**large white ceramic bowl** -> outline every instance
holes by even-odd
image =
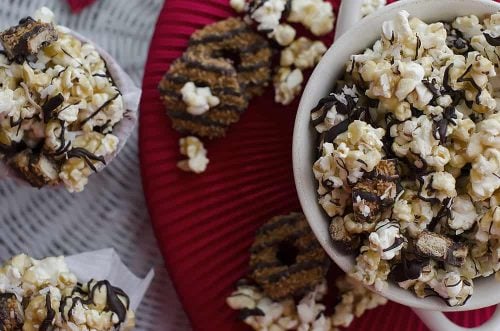
[[[312,171],[312,166],[315,160],[317,136],[310,122],[310,112],[322,97],[328,95],[336,80],[340,78],[345,70],[345,65],[351,55],[359,53],[374,43],[376,39],[380,38],[382,23],[393,18],[399,11],[404,10],[426,22],[449,21],[458,16],[474,14],[480,17],[500,11],[500,4],[490,0],[404,0],[390,5],[367,17],[359,22],[342,35],[327,52],[314,71],[305,88],[296,117],[293,141],[293,164],[295,181],[301,205],[312,229],[329,256],[346,272],[353,267],[354,257],[345,255],[335,249],[331,242],[328,231],[329,219],[318,203],[317,184]],[[450,323],[442,314],[430,313],[426,311],[461,311],[482,308],[500,303],[500,284],[492,277],[474,280],[474,294],[465,306],[449,307],[439,298],[419,299],[411,292],[392,284],[381,294],[391,300],[414,308],[429,326],[435,330],[455,330],[455,326]],[[481,329],[500,330],[500,308],[494,318]],[[349,17],[340,17],[343,25],[349,24]],[[344,0],[344,3],[354,1],[358,0]]]

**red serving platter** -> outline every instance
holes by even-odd
[[[173,60],[185,50],[189,37],[195,30],[215,21],[236,15],[228,5],[229,0],[167,0],[161,12],[152,41],[145,72],[140,110],[140,157],[144,190],[154,229],[169,272],[181,301],[195,330],[212,331],[249,330],[244,324],[237,320],[237,313],[226,306],[225,299],[233,290],[235,282],[245,275],[249,256],[248,252],[255,230],[270,217],[300,210],[292,175],[291,141],[297,101],[286,108],[273,103],[272,87],[266,94],[253,100],[240,122],[232,126],[225,138],[206,142],[210,163],[206,172],[201,175],[181,172],[176,165],[180,158],[178,148],[179,134],[173,130],[160,100],[157,85]],[[409,308],[393,303],[370,311],[353,323],[349,330],[414,330],[423,331],[428,330]],[[464,326],[475,326],[490,316],[495,308],[490,307],[479,311],[449,314],[451,319]],[[341,1],[332,1],[336,12]],[[332,278],[340,273],[337,269],[332,272]],[[325,38],[325,43],[332,39],[330,35]]]

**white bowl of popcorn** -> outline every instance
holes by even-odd
[[[302,208],[316,236],[331,258],[344,270],[389,299],[413,308],[432,330],[458,330],[441,312],[471,310],[498,304],[500,300],[500,284],[494,279],[498,272],[500,211],[498,207],[500,190],[500,140],[496,74],[500,57],[495,53],[500,30],[500,15],[489,17],[500,11],[500,4],[484,0],[416,0],[396,2],[367,17],[346,32],[327,52],[315,70],[304,91],[295,122],[293,145],[294,178]],[[379,166],[386,166],[395,159],[399,170],[391,179]],[[500,322],[500,311],[481,330],[497,330]],[[405,278],[394,281],[391,273],[404,268]],[[338,246],[338,241],[356,248],[348,254]],[[408,277],[410,263],[418,273]],[[482,261],[475,269],[471,264]]]
[[[31,17],[22,19],[19,24],[0,33],[0,37],[4,50],[0,56],[0,74],[3,83],[0,89],[0,141],[2,160],[0,167],[0,178],[13,178],[36,187],[64,185],[69,192],[79,192],[83,190],[91,174],[104,168],[119,152],[132,132],[137,119],[136,113],[140,96],[140,91],[112,57],[108,53],[77,33],[54,23],[54,15],[47,7],[42,7]]]

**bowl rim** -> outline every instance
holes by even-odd
[[[446,4],[452,13],[460,12],[462,5],[477,8],[476,12],[487,12],[492,13],[500,11],[500,3],[488,0],[442,0],[438,1],[432,0],[403,0],[389,5],[363,19],[343,34],[328,50],[311,75],[304,89],[297,112],[293,134],[292,152],[294,179],[299,200],[307,220],[318,240],[328,254],[340,268],[346,271],[350,270],[353,264],[349,262],[347,257],[332,246],[329,237],[325,240],[322,236],[324,226],[317,223],[328,217],[322,210],[320,220],[316,219],[318,214],[312,209],[321,209],[317,201],[316,181],[313,180],[313,195],[306,191],[307,186],[311,187],[312,163],[305,156],[304,150],[308,149],[309,153],[314,150],[315,146],[307,145],[304,138],[311,134],[310,117],[311,105],[315,105],[319,99],[311,100],[310,95],[321,80],[321,76],[335,69],[328,67],[342,48],[350,44],[356,44],[356,36],[364,31],[375,28],[380,32],[382,23],[401,10],[415,11],[418,6],[428,6],[427,10],[431,8],[438,8]],[[391,300],[415,308],[442,311],[464,311],[476,309],[498,304],[500,300],[500,295],[490,295],[479,297],[473,295],[474,300],[466,305],[457,307],[450,307],[437,298],[428,298],[422,299],[415,296],[413,292],[403,289],[389,281],[389,286],[382,291],[377,291],[373,286],[369,288]],[[479,285],[484,287],[495,280],[491,277],[474,280],[476,290]],[[359,44],[358,49],[362,50],[372,46],[373,42],[368,45]],[[329,79],[327,86],[333,85],[335,79]],[[496,293],[500,293],[500,284],[496,284]],[[446,14],[453,17],[462,16],[463,14],[450,14]]]

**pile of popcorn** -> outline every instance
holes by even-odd
[[[448,23],[439,22],[428,24],[402,10],[394,19],[383,24],[381,38],[362,54],[353,55],[347,65],[344,80],[338,82],[334,92],[321,100],[311,113],[312,124],[320,135],[320,156],[312,168],[318,183],[319,202],[331,219],[330,232],[335,245],[358,255],[351,276],[382,291],[390,278],[404,288],[413,290],[419,297],[438,295],[450,306],[464,305],[473,293],[473,279],[494,274],[500,277],[500,116],[495,85],[500,51],[500,12],[480,20],[477,16],[459,17]]]
[[[110,285],[107,281],[92,281],[82,285],[77,283],[76,276],[70,272],[63,257],[51,257],[41,260],[37,260],[24,255],[17,255],[0,267],[0,314],[2,325],[10,326],[9,330],[22,330],[26,331],[47,330],[61,331],[65,330],[78,331],[125,331],[132,330],[135,325],[134,311],[129,310],[129,299],[123,291]]]
[[[119,140],[113,133],[113,128],[123,117],[125,108],[122,97],[107,69],[106,64],[92,44],[79,42],[66,28],[54,25],[54,14],[44,6],[31,17],[22,20],[19,25],[3,32],[0,36],[6,52],[0,53],[0,76],[2,83],[0,90],[0,151],[4,158],[20,175],[34,186],[57,185],[62,182],[70,192],[79,192],[83,190],[91,174],[104,166],[105,160],[116,152]],[[11,43],[38,43],[40,47],[30,50],[30,54],[15,54],[16,48],[8,49]],[[43,40],[45,36],[40,31],[49,33],[52,39]]]
[[[242,282],[226,301],[231,308],[239,311],[241,320],[255,330],[281,331],[286,330],[311,331],[337,331],[339,327],[348,327],[354,319],[363,315],[365,311],[385,304],[387,300],[375,293],[370,291],[349,276],[344,276],[337,279],[336,284],[341,300],[335,307],[334,313],[330,316],[326,316],[326,306],[321,302],[329,290],[325,280],[297,302],[290,298],[279,302],[274,302],[263,293],[258,287]]]
[[[275,102],[285,105],[289,104],[300,94],[304,78],[303,71],[314,67],[319,61],[327,49],[324,43],[318,40],[315,41],[305,37],[296,38],[297,34],[296,29],[290,23],[301,24],[317,37],[326,35],[332,31],[335,20],[332,4],[323,0],[230,0],[230,4],[235,11],[246,15],[245,19],[252,24],[256,25],[257,30],[265,34],[282,48],[279,67],[274,76]]]

